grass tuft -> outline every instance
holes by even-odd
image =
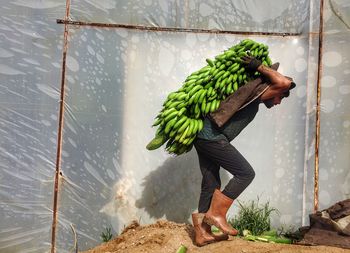
[[[103,242],[107,242],[111,240],[113,236],[113,234],[111,232],[111,228],[109,227],[104,229],[106,230],[102,232],[101,235],[100,235]]]
[[[240,235],[243,235],[243,230],[249,230],[252,235],[261,235],[265,231],[270,231],[270,217],[273,212],[279,213],[276,208],[270,207],[269,202],[263,204],[259,204],[259,198],[257,198],[257,201],[253,200],[246,203],[242,203],[238,201],[240,208],[238,215],[228,221],[234,228],[238,230]]]

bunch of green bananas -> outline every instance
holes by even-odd
[[[167,142],[166,149],[169,153],[178,155],[190,151],[192,147],[192,143],[196,137],[198,132],[202,130],[203,126],[203,121],[202,117],[211,112],[215,111],[219,106],[221,101],[234,92],[248,81],[254,79],[259,76],[259,72],[251,73],[245,70],[240,58],[249,54],[262,61],[265,66],[271,66],[271,61],[268,55],[268,47],[262,43],[258,43],[250,39],[246,39],[225,51],[221,54],[216,56],[214,60],[206,59],[207,65],[204,67],[188,76],[180,89],[169,94],[163,104],[163,108],[156,117],[153,126],[158,126],[155,138],[145,147],[149,150],[153,150],[158,148]]]

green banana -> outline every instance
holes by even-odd
[[[233,87],[234,91],[238,90],[238,83],[236,82],[234,82]]]
[[[164,122],[167,122],[172,119],[176,116],[177,116],[178,112],[175,108],[175,111],[171,113],[170,113],[164,118]]]
[[[228,80],[228,78],[224,79],[223,79],[220,84],[218,88],[219,89],[221,90],[226,84]]]
[[[234,67],[230,69],[230,71],[232,74],[238,71],[240,67],[239,63],[238,65],[237,65]]]
[[[215,98],[212,102],[210,110],[210,112],[214,112],[216,109],[217,98],[216,100]]]
[[[209,59],[206,59],[206,60],[209,65],[209,66],[213,67],[214,65],[213,61]]]
[[[152,127],[159,125],[162,121],[164,119],[160,118],[157,118],[155,122],[153,123]]]
[[[194,108],[195,114],[195,118],[198,118],[199,117],[201,112],[200,109],[198,102]]]
[[[201,86],[203,84],[204,80],[205,79],[201,78],[195,81],[197,82],[193,83],[196,85],[200,85]]]
[[[197,85],[193,87],[189,93],[188,92],[189,97],[191,97],[199,90],[203,88],[201,85]]]
[[[211,95],[213,91],[213,87],[209,87],[207,90],[206,95],[207,97],[211,96]]]
[[[159,135],[155,136],[155,138],[151,140],[152,141],[148,143],[146,147],[149,150],[154,150],[158,148],[163,145],[166,141],[167,139],[166,135]]]
[[[167,135],[169,133],[172,127],[173,127],[177,120],[177,117],[174,118],[168,122],[167,123],[164,131]]]
[[[199,123],[198,132],[199,132],[203,129],[204,125],[202,120],[199,120],[198,123]]]
[[[180,110],[186,107],[187,105],[187,103],[186,102],[182,102],[178,104],[174,107],[178,110]]]
[[[187,118],[186,120],[178,130],[178,131],[176,132],[181,134],[187,127],[190,123],[190,118]]]
[[[198,130],[199,125],[198,120],[194,119],[193,118],[193,122],[194,126],[192,132],[194,134],[196,134]]]
[[[199,75],[192,75],[194,74],[190,75],[190,76],[186,78],[185,83],[188,81],[193,80],[193,79],[196,80],[198,79]]]
[[[217,73],[214,77],[214,79],[219,79],[221,75],[223,75],[226,71],[225,70],[221,70],[221,71]]]
[[[201,111],[204,115],[205,114],[206,106],[206,100],[204,97],[203,100],[201,104]]]
[[[161,117],[165,118],[166,117],[170,114],[178,110],[176,110],[176,109],[172,107],[173,108],[170,108],[166,110],[162,113]]]
[[[186,99],[186,97],[188,101],[188,94],[184,93],[178,93],[178,94],[175,98],[175,99],[180,101]]]
[[[205,114],[208,114],[210,111],[211,106],[212,102],[208,102],[206,105],[205,112]]]
[[[180,116],[180,118],[175,124],[173,127],[174,130],[177,130],[188,118],[187,117],[183,115],[181,118]]]
[[[187,108],[186,107],[182,107],[179,111],[177,116],[180,117],[187,111]]]
[[[250,48],[250,52],[251,51],[255,50],[255,48],[259,47],[259,43],[254,43],[252,47]]]
[[[187,133],[189,130],[189,126],[186,127],[186,128],[179,139],[179,142],[182,143],[183,143],[183,142],[186,137]]]
[[[190,137],[188,136],[192,135],[195,125],[195,121],[196,120],[192,119],[190,121],[188,132],[187,131],[186,137]]]
[[[198,103],[201,104],[205,98],[207,91],[208,90],[203,90],[201,93],[200,97],[198,99]]]

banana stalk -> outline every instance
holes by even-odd
[[[243,233],[243,239],[251,241],[259,241],[263,242],[274,243],[291,244],[292,242],[292,240],[288,238],[282,236],[278,236],[277,232],[276,230],[272,230],[264,232],[263,234],[258,236],[252,235],[251,236],[251,232],[248,230],[244,230]]]
[[[186,253],[187,251],[187,247],[186,247],[183,245],[181,245],[176,252],[177,253]]]

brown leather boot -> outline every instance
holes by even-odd
[[[202,226],[208,234],[212,235],[214,237],[215,241],[219,241],[228,240],[229,238],[229,236],[228,235],[223,233],[219,234],[214,234],[211,230],[211,226],[206,223],[202,221]],[[203,212],[203,216],[202,220],[203,219],[205,214]]]
[[[192,219],[195,232],[195,244],[198,246],[203,246],[210,243],[215,242],[215,238],[210,234],[206,231],[205,227],[207,226],[211,227],[207,224],[203,223],[204,214],[198,213],[193,213],[192,215]]]
[[[223,194],[220,190],[216,189],[214,192],[209,210],[206,213],[204,218],[204,222],[210,225],[214,225],[224,233],[227,234],[234,236],[238,234],[238,231],[230,226],[227,222],[226,217],[227,212],[231,205],[233,201],[233,200]]]
[[[218,235],[214,235],[211,231],[211,226],[203,222],[203,219],[205,214],[203,213],[193,213],[192,215],[192,219],[195,231],[195,244],[198,246],[203,246],[210,243],[217,241],[227,240],[228,239],[228,235],[224,234]]]

